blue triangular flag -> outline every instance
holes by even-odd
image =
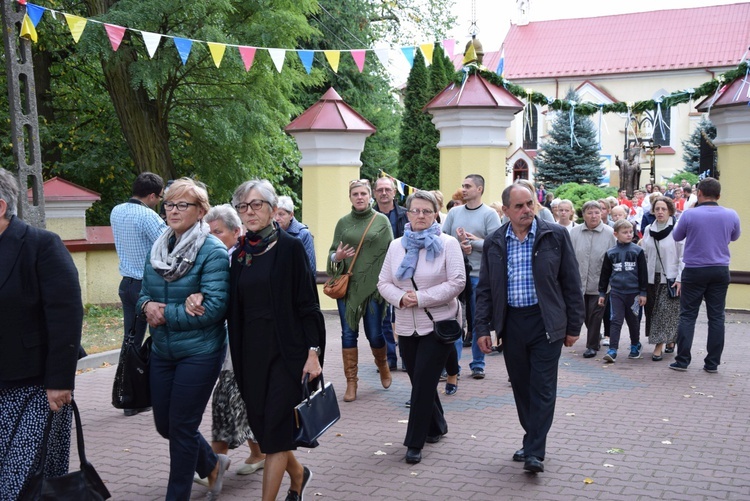
[[[174,42],[182,61],[183,65],[185,65],[191,51],[192,44],[192,40],[183,38],[175,37]]]
[[[413,66],[414,59],[415,53],[415,47],[411,46],[413,47],[402,47],[401,50],[404,56],[409,64],[410,68]]]
[[[310,75],[313,62],[314,51],[310,50],[298,50],[297,52],[300,59],[308,74]]]
[[[27,13],[35,28],[43,15],[46,9],[43,7],[29,3],[26,4]]]
[[[501,52],[501,54],[500,58],[496,72],[496,74],[504,78],[504,67],[505,59],[504,48]]]

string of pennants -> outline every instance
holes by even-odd
[[[388,178],[395,183],[397,190],[402,197],[406,197],[412,194],[417,191],[421,191],[421,190],[404,182],[389,174],[382,170],[378,170],[378,177],[383,178],[383,177]]]
[[[387,65],[392,52],[400,53],[412,68],[418,46],[427,63],[431,65],[435,43],[431,42],[395,48],[388,47],[345,50],[323,50],[274,48],[221,43],[186,38],[124,27],[59,11],[31,3],[26,0],[17,0],[19,4],[27,6],[19,35],[36,43],[38,39],[37,27],[45,12],[49,11],[55,20],[59,16],[63,16],[69,28],[75,44],[79,42],[86,26],[90,23],[103,25],[113,50],[117,51],[127,31],[140,34],[146,47],[149,57],[153,58],[163,37],[172,40],[184,65],[186,64],[195,43],[204,44],[208,47],[215,66],[219,68],[228,47],[237,48],[247,71],[251,69],[258,48],[268,52],[278,72],[282,71],[287,51],[296,53],[307,73],[311,73],[315,52],[322,52],[334,73],[338,72],[342,52],[350,54],[360,73],[364,70],[366,52],[373,52],[384,67]],[[452,58],[456,47],[456,40],[446,39],[441,42],[446,53]]]

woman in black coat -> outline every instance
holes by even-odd
[[[251,180],[239,186],[233,196],[233,203],[248,232],[242,236],[232,258],[230,273],[230,300],[228,322],[232,359],[236,379],[247,406],[249,424],[266,457],[261,498],[265,501],[275,500],[285,471],[290,474],[291,484],[286,500],[293,501],[301,499],[312,475],[309,469],[298,462],[293,453],[296,448],[293,438],[295,428],[294,407],[302,400],[302,378],[307,373],[312,380],[321,374],[322,353],[325,347],[325,328],[314,280],[302,242],[280,230],[274,219],[278,199],[271,184],[264,180]]]

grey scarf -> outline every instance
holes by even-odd
[[[151,251],[150,262],[154,270],[163,277],[165,281],[172,282],[187,274],[194,264],[198,253],[209,233],[209,226],[201,220],[175,240],[173,250],[169,252],[169,244],[171,239],[175,238],[174,230],[167,228],[154,243]]]

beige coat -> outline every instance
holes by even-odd
[[[614,231],[611,227],[602,222],[591,231],[585,224],[576,225],[570,232],[571,240],[578,264],[582,291],[586,295],[599,295],[598,288],[602,265],[606,252],[615,245]]]

